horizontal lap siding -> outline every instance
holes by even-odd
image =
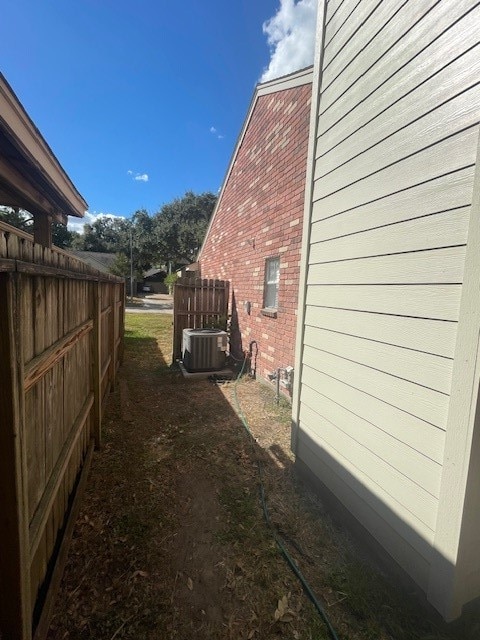
[[[308,252],[299,423],[298,455],[423,587],[427,585],[430,550],[435,531],[447,416],[473,184],[480,102],[478,30],[480,11],[475,1],[381,2],[332,2],[327,5],[323,68],[317,127],[310,243]]]

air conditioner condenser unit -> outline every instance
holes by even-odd
[[[190,372],[213,371],[221,370],[225,366],[227,346],[227,333],[219,329],[192,329],[188,328],[183,330],[182,341],[182,359],[185,369]]]

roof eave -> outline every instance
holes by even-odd
[[[25,208],[33,212],[43,213],[65,223],[67,216],[83,217],[87,208],[87,203],[77,190],[43,137],[26,112],[24,108],[2,74],[0,72],[0,193],[3,204]]]

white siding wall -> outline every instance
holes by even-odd
[[[361,0],[357,2],[333,0],[327,2],[314,157],[310,229],[305,276],[306,286],[298,407],[297,456],[310,467],[426,591],[435,535],[452,377],[479,130],[480,96],[480,8],[474,0],[423,0],[419,2]]]

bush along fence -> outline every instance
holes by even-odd
[[[101,422],[107,397],[114,384],[123,351],[125,293],[123,280],[97,271],[64,251],[35,244],[32,237],[0,222],[0,616],[0,638],[11,640],[39,640],[46,635],[54,595],[60,581],[75,517],[94,448],[101,445]]]

